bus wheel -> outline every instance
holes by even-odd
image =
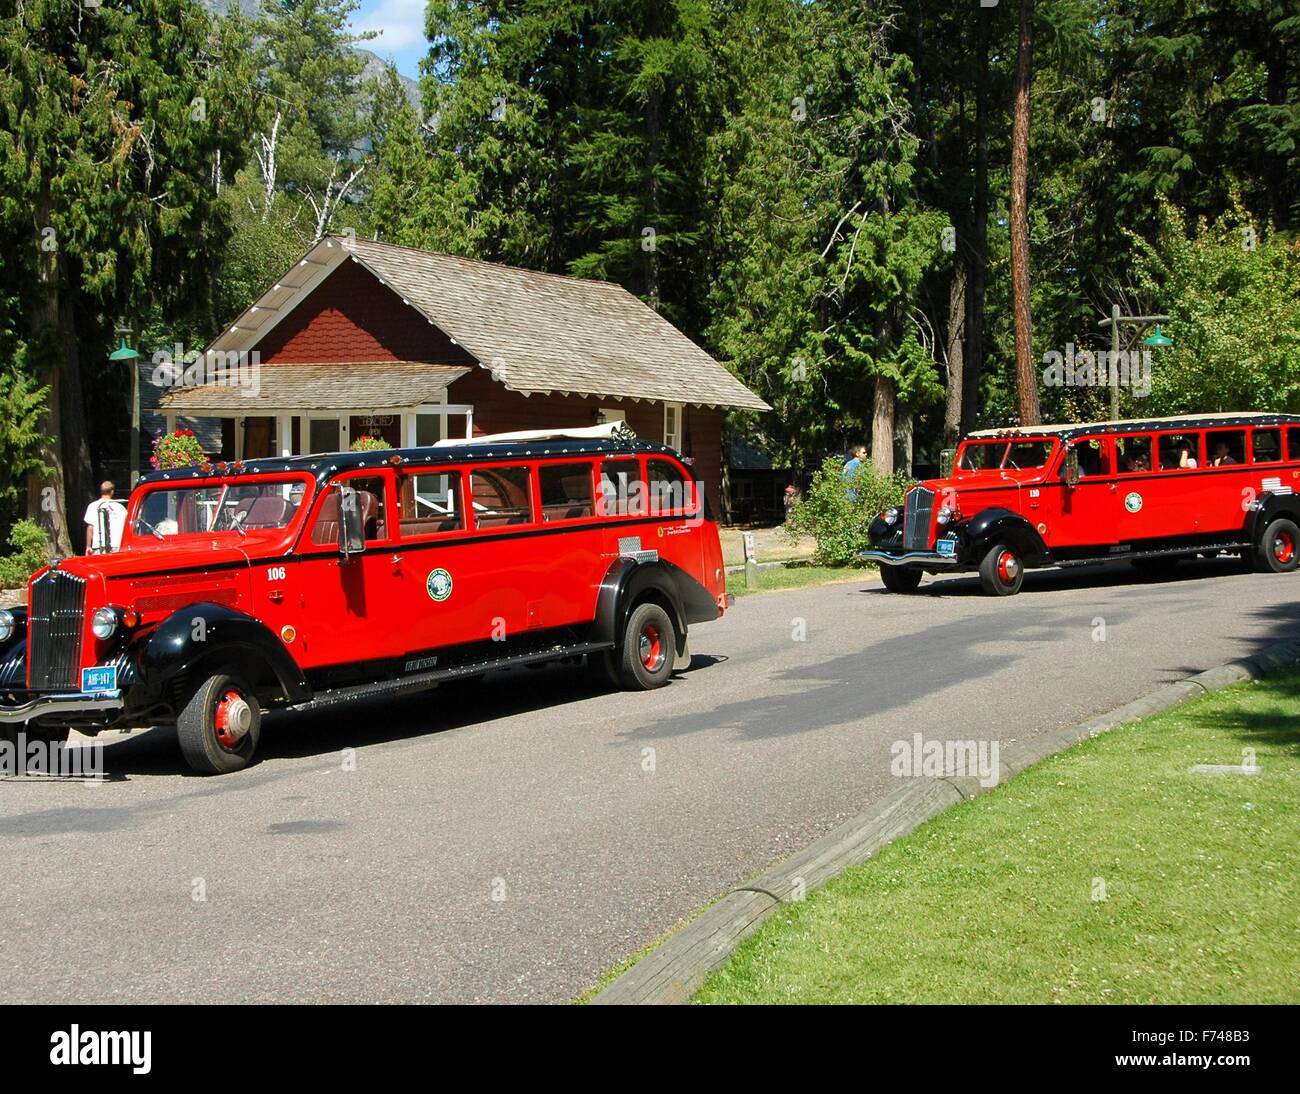
[[[648,690],[662,686],[668,682],[673,670],[676,640],[675,629],[666,611],[654,602],[645,602],[634,608],[628,619],[618,660],[620,684],[628,690]]]
[[[923,571],[918,568],[885,565],[880,567],[880,577],[886,589],[893,593],[911,593],[917,589],[921,581]]]
[[[192,769],[201,774],[220,774],[240,770],[249,763],[256,749],[260,735],[260,706],[249,689],[233,676],[218,674],[210,677],[195,691],[177,719],[177,733],[183,757]]]
[[[1019,591],[1023,582],[1024,570],[1020,557],[1013,547],[1005,543],[996,543],[986,552],[980,564],[979,571],[981,586],[987,594],[995,596],[1006,596],[1015,594]]]
[[[1286,518],[1278,518],[1267,526],[1256,548],[1254,558],[1256,569],[1262,572],[1285,573],[1295,571],[1300,563],[1300,529],[1294,521]]]

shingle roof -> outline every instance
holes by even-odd
[[[161,409],[170,413],[206,413],[229,414],[233,408],[250,414],[309,409],[332,410],[377,410],[402,408],[433,402],[448,385],[471,371],[467,367],[401,361],[397,362],[317,363],[280,363],[255,370],[253,385],[234,388],[229,383],[164,389],[158,400]]]

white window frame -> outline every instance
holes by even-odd
[[[416,415],[436,415],[441,418],[440,429],[440,439],[448,439],[448,420],[450,416],[464,415],[466,422],[465,440],[473,437],[473,404],[450,404],[443,401],[435,404],[423,404],[402,413],[402,434],[404,447],[416,447]],[[442,399],[446,398],[445,390]]]
[[[675,402],[664,402],[663,444],[681,453],[682,443],[684,404]],[[671,431],[669,426],[670,410],[674,411],[675,429]]]

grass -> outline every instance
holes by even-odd
[[[813,553],[817,544],[812,537],[805,536],[793,542],[780,527],[753,529],[756,540],[756,560],[761,562],[809,558]],[[744,530],[737,528],[720,528],[719,533],[725,565],[737,565],[744,561]]]
[[[757,592],[798,588],[847,581],[860,581],[864,583],[875,583],[875,572],[867,568],[815,566],[808,564],[793,564],[788,566],[759,569],[758,574],[758,589],[746,588],[744,572],[727,574],[727,591],[739,598]]]
[[[1300,673],[1290,674],[1208,695],[1179,709],[1111,732],[1055,755],[994,791],[945,813],[797,904],[784,906],[707,981],[696,1000],[709,1003],[954,1002],[1023,1003],[1296,1003],[1300,994]],[[1190,774],[1194,763],[1242,764],[1244,748],[1253,748],[1262,773],[1254,776]]]

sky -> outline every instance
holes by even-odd
[[[418,63],[427,51],[427,42],[424,36],[424,17],[426,0],[360,0],[359,7],[352,15],[351,24],[355,31],[380,31],[379,37],[360,44],[383,59],[392,61],[400,73],[413,79],[419,78]]]

